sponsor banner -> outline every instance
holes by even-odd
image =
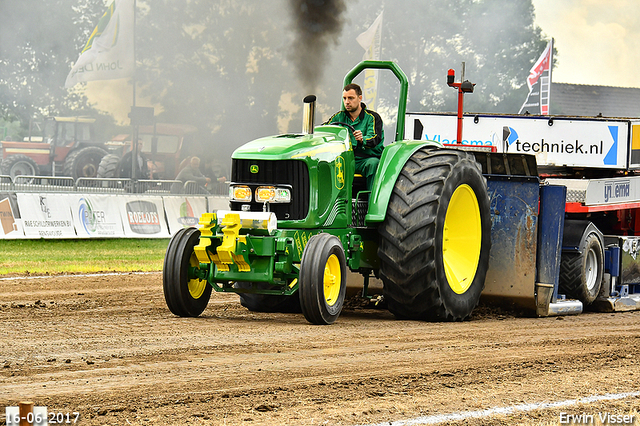
[[[594,179],[589,181],[586,192],[585,199],[585,205],[591,205],[610,204],[640,202],[640,177],[636,176],[625,177],[604,179]]]
[[[125,236],[133,238],[166,238],[170,237],[165,217],[163,202],[161,198],[157,197],[145,197],[127,196],[125,197],[119,197],[119,208],[121,215]]]
[[[164,205],[170,234],[172,235],[181,229],[189,227],[198,227],[198,223],[201,215],[207,212],[207,200],[201,197],[197,198],[171,196],[167,197],[163,197]]]
[[[17,198],[15,193],[0,193],[0,238],[6,239],[19,238],[24,238],[24,231],[22,225],[22,221],[20,217],[20,213],[17,202]]]
[[[208,204],[208,212],[213,212],[219,210],[230,210],[229,196],[207,196]]]
[[[98,237],[102,238],[111,237],[125,237],[121,215],[119,209],[120,205],[117,201],[118,197],[113,195],[77,195],[71,206],[74,223],[78,237]]]
[[[17,193],[17,201],[20,208],[25,238],[76,238],[76,234],[70,207],[72,201],[78,196],[63,194],[43,193],[39,194],[35,193]]]
[[[536,156],[537,164],[543,166],[559,166],[625,169],[627,165],[628,148],[628,121],[614,120],[577,120],[566,118],[546,118],[503,116],[465,116],[463,123],[463,136],[462,145],[493,146],[500,152],[531,154]],[[445,144],[456,143],[457,119],[454,115],[408,114],[406,122],[406,134],[413,134],[415,139],[436,141]]]

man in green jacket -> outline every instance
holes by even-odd
[[[355,157],[355,172],[363,175],[366,179],[367,189],[371,190],[376,171],[384,148],[384,132],[382,119],[376,112],[367,109],[362,100],[362,91],[359,85],[352,83],[343,88],[343,99],[344,109],[336,113],[326,123],[343,122],[349,124],[355,129],[350,135]]]

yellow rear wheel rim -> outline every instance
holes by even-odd
[[[446,278],[451,289],[458,294],[463,294],[469,289],[475,276],[480,255],[482,238],[481,217],[477,198],[470,185],[464,184],[455,189],[450,200],[445,218],[443,236],[443,260]]]
[[[206,287],[208,283],[206,281],[198,279],[199,278],[195,278],[188,281],[188,289],[190,294],[194,299],[198,299],[202,296],[205,291]],[[200,264],[194,251],[189,259],[190,266],[195,267]]]
[[[324,294],[325,300],[328,306],[332,306],[335,305],[339,298],[341,285],[341,266],[338,258],[335,254],[331,254],[327,260],[324,270],[324,280],[323,278]]]

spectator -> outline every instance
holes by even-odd
[[[182,193],[186,182],[192,181],[197,183],[199,187],[202,187],[206,193],[206,185],[210,183],[211,179],[203,175],[200,169],[200,158],[193,156],[190,161],[189,165],[183,168],[175,178],[183,183],[181,185],[177,182],[172,185],[171,193]]]

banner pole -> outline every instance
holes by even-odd
[[[136,106],[136,70],[137,66],[136,61],[136,16],[137,0],[133,0],[133,5],[133,74],[133,94],[132,113]],[[132,118],[132,138],[131,161],[131,178],[134,185],[136,184],[136,170],[138,147],[138,129],[137,124],[134,123]]]

